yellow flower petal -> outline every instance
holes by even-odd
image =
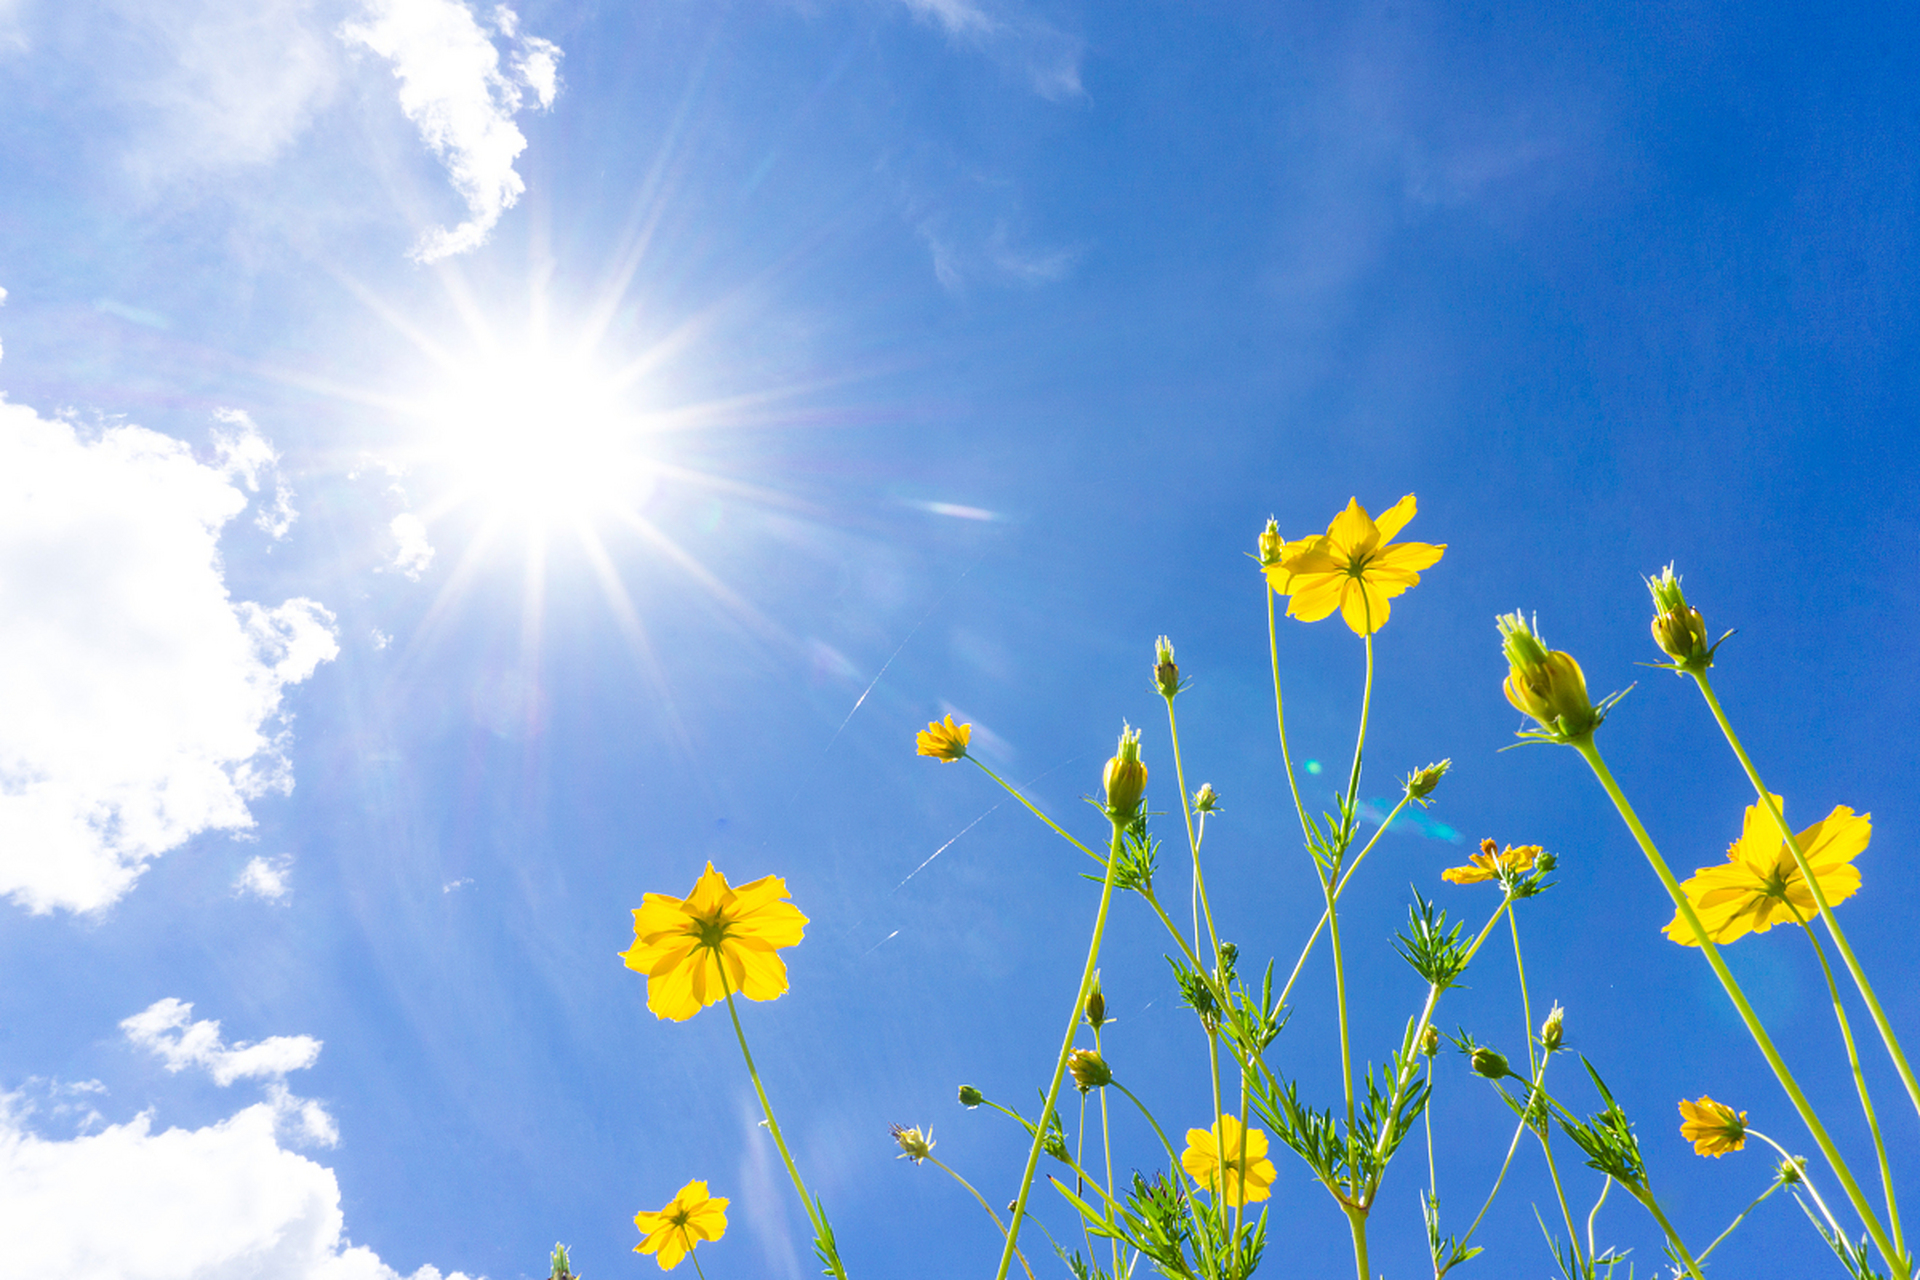
[[[1339,513],[1329,526],[1327,538],[1338,558],[1349,562],[1374,551],[1384,539],[1374,521],[1358,503],[1356,498],[1351,498],[1348,507]]]
[[[1712,940],[1723,945],[1751,933],[1764,933],[1777,924],[1807,923],[1818,912],[1813,894],[1770,814],[1758,803],[1745,807],[1741,836],[1729,849],[1727,863],[1700,869],[1680,886]],[[1846,806],[1837,806],[1827,817],[1798,834],[1799,844],[1829,904],[1845,901],[1857,891],[1861,877],[1851,861],[1868,846],[1871,815],[1856,815]],[[1699,945],[1679,911],[1662,931],[1680,945]]]
[[[1342,598],[1342,617],[1357,635],[1366,636],[1378,631],[1387,620],[1390,612],[1388,593],[1365,578],[1349,578]]]
[[[1387,543],[1392,541],[1416,513],[1416,500],[1414,494],[1407,494],[1393,506],[1382,513],[1374,521],[1381,543]]]

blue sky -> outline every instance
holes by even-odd
[[[709,858],[736,881],[779,873],[811,922],[785,997],[745,1015],[779,1111],[857,1275],[982,1276],[998,1253],[990,1224],[938,1171],[894,1161],[887,1123],[932,1125],[939,1153],[1003,1203],[1018,1176],[1019,1134],[952,1099],[962,1082],[1023,1103],[1047,1073],[1095,904],[1076,855],[970,771],[912,757],[913,730],[953,710],[986,757],[1077,830],[1122,720],[1143,725],[1155,808],[1175,800],[1150,655],[1162,631],[1179,646],[1188,773],[1226,798],[1206,845],[1224,928],[1246,955],[1289,963],[1319,910],[1278,774],[1254,538],[1271,513],[1292,537],[1416,492],[1412,537],[1450,546],[1382,632],[1367,797],[1433,758],[1455,761],[1425,832],[1391,832],[1350,894],[1361,1057],[1379,1058],[1420,995],[1387,944],[1414,887],[1476,920],[1492,898],[1437,881],[1482,835],[1556,850],[1562,883],[1524,915],[1532,989],[1616,1088],[1688,1241],[1707,1241],[1768,1179],[1758,1154],[1702,1162],[1678,1139],[1674,1101],[1710,1092],[1798,1151],[1810,1145],[1698,959],[1658,935],[1671,910],[1606,801],[1570,752],[1513,751],[1493,616],[1524,607],[1604,692],[1638,681],[1600,741],[1677,869],[1719,861],[1752,793],[1687,686],[1652,670],[1643,575],[1674,560],[1724,648],[1719,689],[1791,817],[1871,810],[1875,835],[1845,917],[1900,1026],[1920,1028],[1913,908],[1898,868],[1915,835],[1912,631],[1920,616],[1914,484],[1920,154],[1911,15],[1876,6],[1023,3],[1019,0],[757,0],[467,6],[456,0],[0,0],[0,1094],[0,1275],[295,1278],[539,1276],[557,1238],[590,1278],[653,1274],[630,1220],[697,1176],[734,1201],[731,1232],[699,1255],[710,1277],[808,1275],[806,1242],[719,1014],[659,1024],[619,960],[642,892],[686,893]],[[1108,945],[1109,1056],[1172,1128],[1206,1121],[1206,1084],[1144,907],[1121,901]],[[1812,960],[1779,930],[1729,954],[1855,1162],[1871,1165]],[[1361,646],[1333,621],[1281,627],[1296,750],[1344,762],[1357,703]],[[1434,1109],[1445,1211],[1470,1217],[1505,1149],[1505,1110],[1455,1062]],[[1339,1214],[1286,1156],[1273,1211],[1294,1272],[1350,1272]],[[1548,1269],[1532,1210],[1552,1193],[1523,1152],[1469,1269]],[[1833,1265],[1793,1207],[1776,1197],[1716,1257],[1728,1274]],[[1324,953],[1275,1054],[1324,1103],[1337,1098]],[[1425,1267],[1411,1154],[1375,1214],[1376,1269],[1398,1278]],[[1518,1051],[1512,966],[1495,957],[1441,1020]],[[1920,1131],[1873,1059],[1898,1184],[1912,1189]],[[1619,1199],[1601,1232],[1652,1272],[1658,1236]],[[1130,1128],[1122,1164],[1156,1158]]]

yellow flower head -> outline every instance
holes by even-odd
[[[1443,880],[1457,884],[1469,884],[1514,877],[1531,869],[1542,851],[1540,846],[1508,846],[1499,852],[1495,841],[1490,838],[1482,841],[1480,852],[1470,855],[1469,865],[1446,869],[1442,873]]]
[[[1727,864],[1702,869],[1680,885],[1713,942],[1723,945],[1749,933],[1763,933],[1777,923],[1811,920],[1818,912],[1812,893],[1771,816],[1758,804],[1746,807],[1742,836],[1730,847]],[[1851,861],[1869,845],[1871,815],[1855,813],[1846,806],[1836,806],[1827,817],[1798,834],[1798,842],[1829,905],[1837,904],[1856,893],[1861,877]],[[1692,929],[1678,912],[1663,931],[1677,944],[1698,946]]]
[[[1682,1100],[1677,1104],[1682,1118],[1681,1137],[1693,1143],[1696,1155],[1717,1157],[1743,1149],[1746,1138],[1747,1115],[1703,1095],[1696,1101]]]
[[[1409,494],[1375,520],[1352,498],[1348,507],[1333,519],[1326,534],[1287,544],[1278,564],[1265,566],[1269,582],[1274,591],[1291,596],[1287,614],[1306,622],[1322,620],[1338,609],[1353,632],[1364,637],[1378,631],[1389,618],[1389,600],[1419,582],[1419,571],[1436,564],[1446,549],[1445,544],[1391,543],[1391,539],[1413,518],[1416,508],[1415,496]]]
[[[725,1211],[730,1202],[726,1197],[709,1197],[706,1181],[690,1180],[676,1195],[673,1201],[658,1212],[642,1211],[636,1214],[634,1223],[644,1236],[634,1252],[655,1255],[661,1270],[672,1270],[691,1252],[699,1241],[717,1241],[724,1235],[727,1225]]]
[[[1277,1175],[1275,1167],[1267,1157],[1268,1139],[1264,1132],[1256,1129],[1243,1131],[1238,1118],[1224,1113],[1211,1129],[1191,1129],[1187,1131],[1188,1145],[1181,1158],[1182,1166],[1202,1188],[1217,1197],[1221,1197],[1224,1180],[1224,1202],[1236,1206],[1268,1199],[1269,1188]],[[1223,1180],[1219,1167],[1223,1162],[1225,1167]]]
[[[966,757],[970,740],[971,723],[956,725],[951,714],[947,714],[943,722],[930,720],[927,729],[916,734],[917,755],[934,757],[950,763]]]
[[[788,988],[786,967],[775,950],[799,944],[808,918],[787,900],[785,881],[771,874],[734,890],[710,862],[690,895],[685,900],[648,892],[641,908],[634,911],[635,944],[621,955],[628,967],[648,977],[648,1007],[658,1018],[682,1022],[733,991],[760,1002],[779,998]]]

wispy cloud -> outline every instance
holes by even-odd
[[[118,426],[87,439],[70,424],[0,400],[0,707],[0,891],[35,912],[103,909],[129,890],[146,862],[204,831],[250,827],[249,800],[292,786],[282,694],[338,653],[330,612],[312,600],[297,597],[272,608],[229,598],[218,544],[223,527],[249,503],[235,481],[266,467],[262,447],[236,428],[213,466],[197,461],[184,443],[136,426]]]
[[[506,209],[513,207],[525,187],[513,164],[528,143],[512,119],[526,104],[528,93],[541,108],[551,107],[559,88],[558,67],[563,52],[552,42],[520,32],[518,15],[505,6],[496,7],[486,27],[461,0],[367,0],[364,21],[350,21],[341,28],[341,38],[390,60],[399,86],[399,104],[430,149],[445,162],[453,185],[468,206],[469,219],[452,228],[433,227],[422,236],[410,255],[424,264],[482,245]],[[505,69],[492,32],[511,43]]]
[[[240,1079],[282,1078],[290,1072],[310,1067],[318,1058],[323,1042],[309,1036],[275,1036],[259,1042],[229,1045],[221,1038],[221,1024],[216,1020],[192,1020],[192,1004],[169,996],[119,1023],[130,1042],[159,1056],[168,1070],[177,1073],[189,1067],[206,1068],[216,1084],[225,1087]]]
[[[981,52],[1025,75],[1035,92],[1051,100],[1078,97],[1084,93],[1080,72],[1084,41],[1015,6],[988,7],[973,0],[899,0],[913,14],[941,28],[953,43]]]
[[[271,162],[304,132],[337,90],[341,59],[318,12],[321,0],[108,0],[106,21],[91,24],[113,28],[111,60],[121,72],[107,88],[139,110],[128,164],[137,174],[153,179]]]

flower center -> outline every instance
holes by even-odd
[[[701,948],[718,951],[721,945],[729,936],[730,921],[723,912],[717,912],[709,917],[695,919],[692,932]]]

